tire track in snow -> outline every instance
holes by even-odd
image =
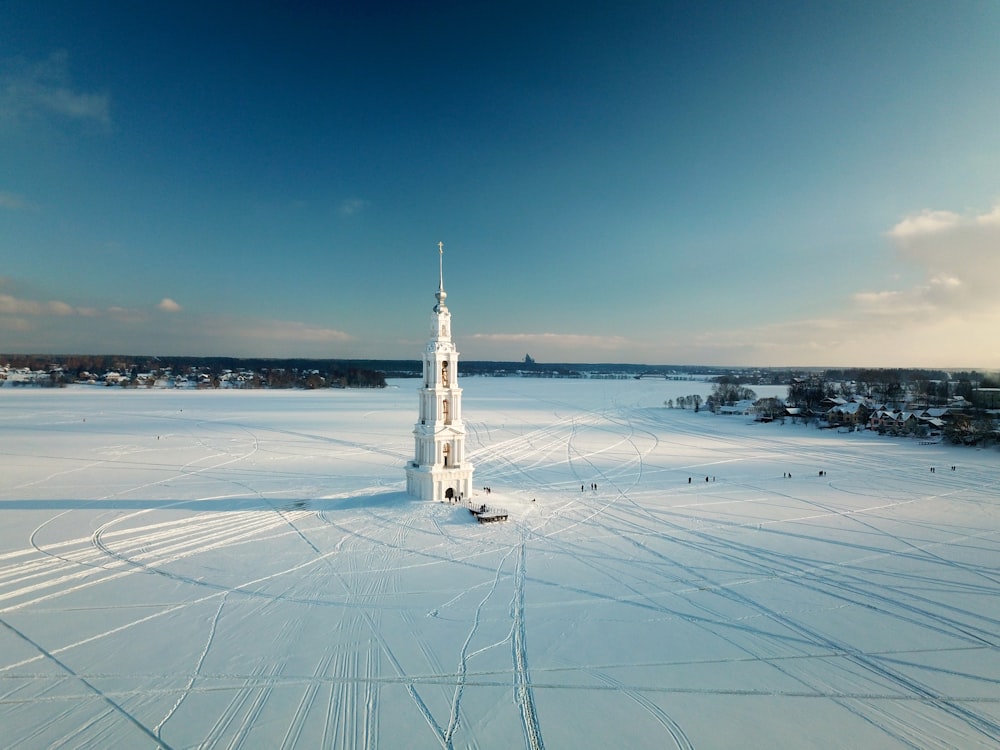
[[[260,532],[278,529],[282,524],[264,514],[256,513],[238,517],[214,516],[197,524],[181,523],[174,529],[154,535],[125,539],[124,553],[113,549],[104,541],[105,535],[132,534],[131,530],[108,533],[109,526],[127,519],[117,519],[102,526],[84,544],[83,539],[71,541],[79,548],[75,551],[60,551],[59,555],[50,555],[63,561],[51,567],[46,577],[33,575],[24,581],[15,580],[14,584],[29,583],[0,593],[0,602],[7,602],[0,611],[7,612],[31,606],[97,585],[107,583],[135,572],[153,573],[195,585],[226,589],[210,582],[171,573],[159,567],[205,552],[261,539]],[[44,555],[48,549],[39,545],[35,548]],[[228,536],[217,531],[215,527],[231,532]],[[34,598],[12,601],[30,595]],[[84,546],[92,547],[88,553]]]
[[[162,729],[179,708],[191,691],[202,669],[215,637],[219,620],[228,597],[228,593],[223,595],[211,622],[205,645],[201,652],[186,686],[182,689],[179,697],[161,721],[155,726],[153,730],[157,737],[161,736]]]
[[[460,649],[456,683],[448,725],[444,733],[445,750],[453,750],[454,736],[460,725],[461,707],[461,701],[465,686],[468,672],[469,647],[479,627],[483,607],[492,597],[496,591],[501,578],[504,566],[509,558],[516,548],[512,548],[501,558],[491,587],[476,607],[472,625],[467,636]]]
[[[414,705],[425,721],[440,744],[444,747],[444,731],[416,688],[418,680],[410,679],[383,632],[375,612],[363,603],[366,594],[351,584],[343,571],[333,566],[326,560],[326,564],[330,572],[341,584],[354,606],[351,611],[359,614],[359,620],[365,623],[381,654],[385,656],[396,675],[396,681],[404,686]],[[407,516],[404,523],[394,523],[394,538],[390,541],[381,541],[377,544],[370,544],[367,549],[369,557],[364,572],[369,574],[378,570],[388,571],[397,566],[389,566],[406,549],[405,536],[412,524],[412,516]],[[348,533],[352,538],[370,541],[369,537],[357,532],[353,532],[327,519],[330,524]],[[385,585],[387,576],[383,575],[368,579],[371,586],[377,587]],[[377,713],[365,721],[365,726],[377,728]],[[373,699],[377,702],[377,693],[366,694],[366,704]],[[383,556],[381,563],[373,563],[376,552]],[[358,680],[352,679],[356,689]],[[381,676],[379,682],[386,681]],[[347,671],[341,673],[347,676]]]
[[[625,687],[638,692],[671,695],[745,696],[750,697],[782,697],[827,700],[836,699],[904,705],[914,704],[922,707],[921,716],[926,717],[926,699],[920,696],[902,694],[883,685],[880,690],[861,688],[856,689],[805,687],[796,690],[743,687],[701,687],[678,685],[638,684]],[[756,656],[744,649],[746,656],[683,662],[665,662],[594,665],[532,669],[532,675],[569,672],[583,672],[589,674],[588,670],[701,664],[718,665],[735,665],[751,663],[779,664],[785,662],[826,662],[844,655],[838,652],[803,653],[774,656]],[[203,682],[240,680],[257,687],[285,688],[306,687],[311,684],[336,685],[342,680],[334,676],[296,675],[263,675],[253,676],[226,674],[203,674]],[[359,675],[349,680],[356,683],[374,682],[380,685],[403,686],[407,683],[453,687],[456,676],[452,674],[412,674],[372,678]],[[612,684],[582,685],[577,681],[542,681],[532,677],[532,690],[579,691],[620,693],[620,688]],[[483,671],[469,671],[465,687],[511,688],[511,669]],[[91,693],[62,693],[57,695],[0,700],[0,705],[64,704],[68,701],[80,702],[95,698]],[[177,694],[179,687],[117,689],[102,691],[109,697],[122,699]],[[956,702],[1000,706],[1000,697],[952,694],[943,697]],[[229,684],[205,684],[191,688],[191,694],[212,694],[239,689]],[[77,673],[88,680],[131,677],[136,675],[96,674]],[[979,680],[992,685],[997,680],[980,676]],[[736,641],[726,641],[736,648],[741,648]],[[954,672],[958,677],[969,677],[966,673]],[[925,669],[923,664],[906,664]],[[52,675],[40,674],[39,679]],[[172,675],[160,675],[164,680]],[[67,677],[61,683],[69,682],[71,678]],[[990,649],[979,649],[989,654]]]
[[[789,632],[798,634],[807,643],[821,646],[841,654],[842,658],[866,672],[882,678],[904,691],[950,715],[991,740],[1000,740],[1000,723],[937,694],[917,680],[878,662],[862,652],[795,619],[739,592],[736,588],[714,581],[701,570],[681,565],[693,579],[705,583],[701,588],[763,615],[771,621],[782,624]],[[738,548],[735,543],[688,529],[677,529],[702,538],[703,544],[672,537],[673,543],[704,553],[708,552],[727,560],[726,547],[735,552]],[[835,701],[860,717],[872,722],[901,741],[903,737],[889,731],[887,726],[875,722],[872,716],[861,711],[864,706],[849,706],[843,701]],[[603,529],[639,547],[648,553],[652,551],[615,527],[605,524]],[[752,564],[744,557],[734,557],[728,561],[745,565]],[[787,673],[807,685],[801,677]]]
[[[291,750],[299,745],[308,715],[315,705],[322,682],[322,678],[327,674],[333,655],[329,654],[319,661],[311,679],[306,686],[301,699],[296,708],[290,720],[289,726],[282,738],[279,750]],[[322,747],[330,747],[325,741]]]
[[[211,748],[224,746],[231,749],[241,747],[250,737],[254,727],[273,691],[276,683],[281,677],[287,662],[287,654],[281,654],[279,658],[259,664],[250,675],[243,677],[243,685],[232,688],[235,692],[234,696],[200,744]],[[279,631],[273,638],[276,643],[295,641],[302,626],[301,619],[284,620]],[[272,602],[265,602],[248,614],[246,618],[256,618],[271,606]]]
[[[253,712],[254,706],[266,689],[253,684],[258,677],[266,677],[267,665],[261,664],[254,668],[247,677],[247,685],[234,688],[235,693],[233,697],[217,718],[200,744],[200,746],[212,748],[221,747],[226,735],[235,724],[234,733],[238,736],[242,725],[246,725],[246,716]],[[234,743],[230,742],[228,746],[232,747]]]
[[[609,524],[612,520],[611,515],[602,514],[599,518],[596,516],[592,516],[587,520],[595,519],[594,522],[609,532],[615,534],[619,533],[619,530]],[[977,722],[976,715],[969,716],[970,712],[966,712],[959,707],[954,708],[963,715],[963,719],[968,722],[970,719],[973,724],[981,724],[981,722]],[[922,693],[919,686],[906,685],[906,686],[917,690],[917,696],[926,701],[928,696]],[[992,730],[988,722],[983,728],[987,730],[987,737]],[[904,740],[899,734],[890,731],[889,733],[901,740]],[[610,504],[599,509],[603,512],[610,509]],[[613,515],[629,515],[621,511],[623,510],[618,508],[619,512]],[[850,652],[850,649],[841,644],[841,648],[846,652]],[[810,633],[806,640],[808,640],[810,635],[815,641],[816,633]],[[718,544],[718,540],[712,538],[708,539],[714,544]],[[690,533],[690,529],[682,529],[678,526],[678,530]],[[774,617],[775,613],[771,612],[766,615],[770,617]],[[877,724],[885,730],[887,728],[881,723]],[[637,527],[641,527],[641,522],[635,522]],[[747,560],[737,561],[745,565]],[[631,538],[626,535],[623,535],[623,538]],[[706,549],[699,548],[703,553]],[[646,529],[643,527],[643,533],[646,533]],[[645,545],[638,545],[642,548],[645,548]],[[869,720],[871,720],[871,717],[863,717]],[[655,521],[658,519],[652,519]],[[793,623],[796,621],[790,621]]]
[[[544,748],[531,684],[527,658],[524,596],[526,561],[526,544],[523,539],[519,547],[516,567],[514,597],[512,603],[513,624],[512,641],[512,653],[514,665],[515,702],[519,706],[526,743],[530,750],[540,750]]]
[[[660,707],[636,689],[628,686],[607,674],[590,667],[585,670],[606,684],[619,691],[638,704],[651,715],[671,736],[678,750],[694,750],[694,746],[679,724],[675,721]]]
[[[4,628],[39,652],[41,656],[55,665],[62,671],[83,686],[96,697],[109,706],[111,710],[123,717],[130,724],[153,742],[155,747],[171,750],[169,746],[157,737],[156,734],[88,679],[74,671],[71,667],[52,652],[46,649],[23,632],[0,617],[0,627]]]
[[[251,587],[283,577],[323,562],[327,562],[331,556],[338,554],[338,550],[334,549],[317,558],[308,560],[274,572],[248,580],[241,584],[229,587],[210,586],[214,591],[198,599],[174,604],[164,605],[163,609],[124,624],[51,650],[53,656],[104,639],[145,623],[212,599],[227,593],[237,594],[253,599],[260,599],[266,601],[290,601],[309,604],[328,605],[333,602],[316,598],[296,598],[274,594],[264,595]],[[44,658],[41,655],[22,659],[16,662],[0,666],[0,674],[19,668]]]

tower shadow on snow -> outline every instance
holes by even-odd
[[[84,510],[99,511],[116,510],[133,512],[147,510],[172,510],[214,512],[237,512],[307,510],[328,512],[344,509],[400,507],[422,502],[399,490],[332,498],[303,498],[299,499],[255,497],[249,498],[175,499],[164,498],[158,499],[96,499],[68,498],[0,500],[0,518],[5,511],[51,511]]]

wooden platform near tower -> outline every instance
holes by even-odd
[[[469,509],[470,513],[477,518],[479,523],[487,523],[507,521],[509,516],[506,509],[491,507],[485,504],[470,504]]]

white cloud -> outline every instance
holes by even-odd
[[[361,212],[371,204],[368,201],[357,198],[351,198],[342,202],[339,208],[339,212],[343,215],[347,216],[351,216]]]
[[[991,211],[974,218],[976,224],[987,226],[1000,225],[1000,203],[997,203]]]
[[[152,315],[153,308],[135,308],[112,306],[101,309],[90,307],[77,307],[61,301],[43,302],[0,293],[0,326],[6,351],[31,351],[106,353],[112,351],[131,353],[149,352],[152,345],[157,352],[177,354],[278,357],[327,357],[344,356],[344,344],[355,344],[355,338],[344,331],[301,322],[187,313],[182,316]],[[177,313],[183,309],[174,301],[166,297],[154,308],[167,313]]]
[[[134,320],[141,319],[146,316],[143,311],[116,306],[112,306],[102,310],[91,307],[75,306],[60,300],[42,301],[21,298],[8,294],[0,294],[0,315],[15,315],[41,317],[80,317],[84,318],[107,317],[125,318]],[[164,310],[169,309],[169,305],[175,305],[177,311],[181,307],[167,298],[160,303],[159,308]]]
[[[0,294],[0,314],[16,315],[19,314],[38,314],[41,308],[39,303],[21,300],[10,295],[4,294]]]
[[[44,316],[44,315],[65,316],[76,314],[76,309],[64,302],[56,301],[43,302],[22,299],[6,294],[0,294],[0,314],[13,315]]]
[[[955,226],[961,222],[961,216],[949,211],[924,211],[917,214],[906,217],[889,230],[888,236],[903,240],[946,230]]]
[[[101,315],[100,311],[86,307],[75,307],[63,301],[55,300],[45,302],[21,298],[8,294],[0,294],[0,330],[10,333],[34,334],[48,326],[54,326],[71,332],[74,328],[72,318],[91,318]],[[45,349],[44,341],[33,342],[23,351]]]
[[[53,117],[94,123],[104,126],[110,125],[110,96],[106,93],[82,92],[74,89],[68,71],[68,57],[65,51],[51,53],[48,59],[38,62],[28,62],[22,58],[6,59],[0,72],[0,121],[24,123]]]
[[[888,232],[900,259],[924,273],[924,280],[910,288],[896,293],[902,310],[921,309],[934,314],[972,310],[994,309],[1000,306],[1000,296],[997,292],[997,279],[1000,272],[1000,203],[986,213],[961,215],[946,211],[925,211],[903,219]]]
[[[880,292],[858,292],[853,295],[855,302],[860,306],[875,311],[892,308],[897,305],[903,294],[898,291],[882,291]]]

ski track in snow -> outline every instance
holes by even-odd
[[[295,429],[265,412],[226,417],[129,408],[127,435],[112,432],[85,452],[57,440],[34,474],[0,485],[0,514],[9,499],[38,521],[20,538],[0,534],[0,717],[8,746],[334,747],[358,750],[397,745],[480,748],[512,743],[543,749],[543,735],[588,741],[599,717],[575,712],[573,696],[606,695],[624,745],[653,744],[685,750],[726,744],[710,719],[691,713],[692,700],[822,700],[867,747],[993,747],[1000,743],[1000,682],[987,667],[1000,659],[997,501],[1000,497],[998,462],[931,474],[927,456],[942,466],[968,455],[938,448],[923,453],[888,441],[863,443],[775,426],[731,430],[723,420],[633,405],[614,396],[594,406],[573,402],[573,388],[490,384],[532,410],[523,417],[509,404],[493,420],[469,422],[468,448],[480,481],[514,504],[511,523],[479,527],[459,508],[401,500],[380,505],[379,494],[399,489],[407,438],[345,440],[311,426]],[[588,621],[629,641],[630,628],[679,629],[693,643],[714,643],[721,657],[681,659],[670,638],[653,654],[626,642],[621,663],[594,658],[585,641],[571,661],[548,632],[565,616],[569,634]],[[899,634],[899,648],[872,648],[867,630],[844,629],[848,616],[876,623],[871,643],[885,630]],[[300,455],[338,468],[305,471],[306,492],[294,489],[300,474],[283,466]],[[90,499],[45,506],[76,480]],[[147,639],[172,653],[162,660],[132,653]],[[114,479],[112,491],[87,494],[94,477]],[[511,647],[508,665],[496,661],[503,643]],[[698,667],[714,677],[683,682]],[[79,625],[51,626],[53,615]],[[836,748],[839,737],[811,741]],[[513,686],[513,709],[502,699]]]

